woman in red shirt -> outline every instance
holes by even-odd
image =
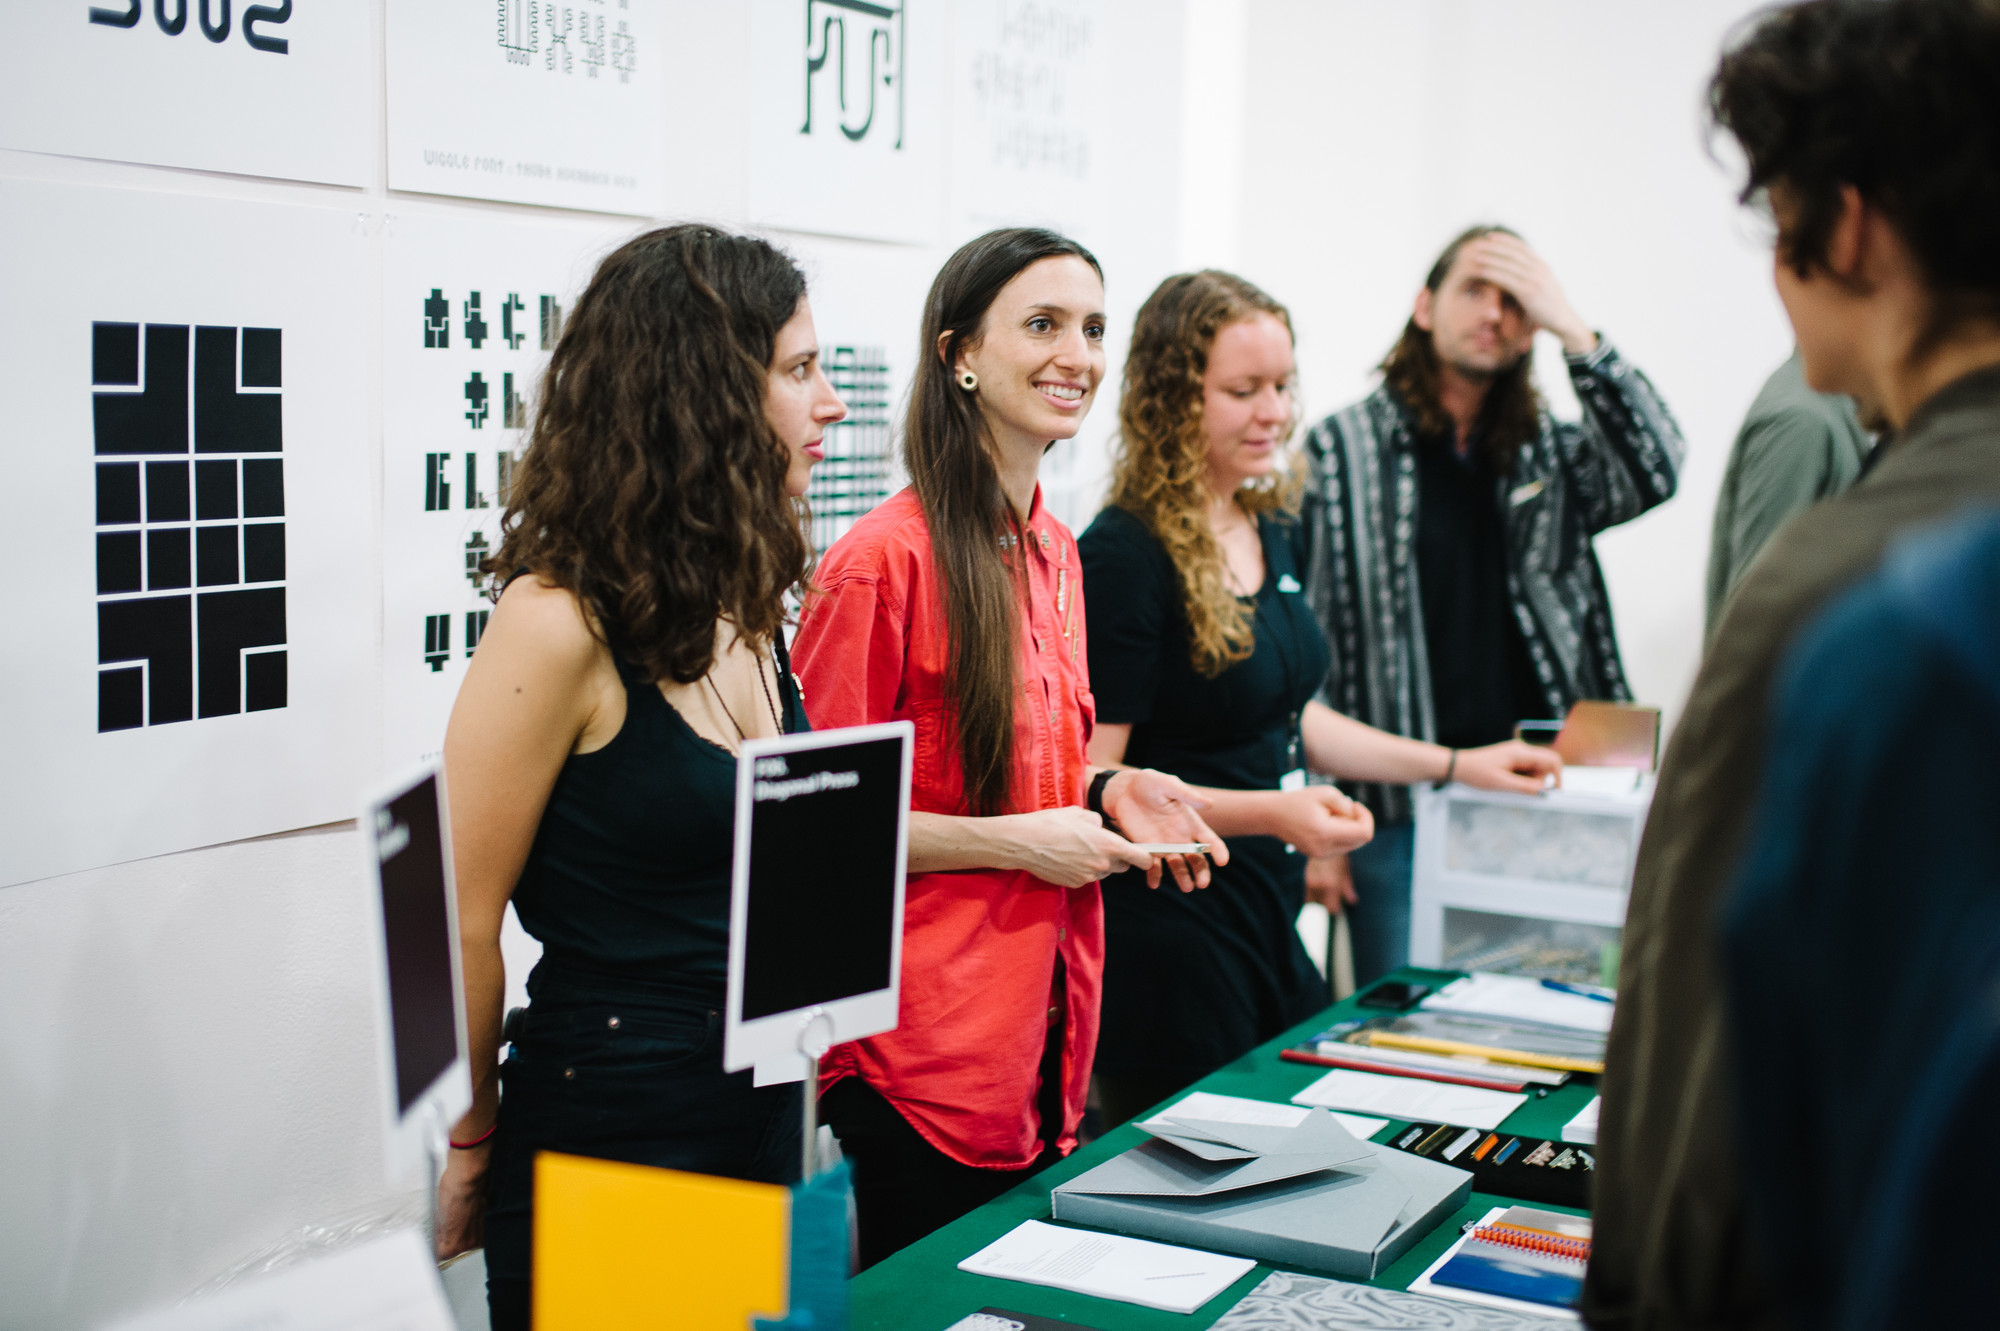
[[[1095,258],[1074,242],[1040,229],[1008,229],[977,238],[950,257],[930,289],[904,438],[911,486],[883,503],[833,546],[817,571],[792,653],[811,716],[820,729],[908,718],[916,729],[900,1018],[896,1031],[834,1048],[822,1065],[824,1111],[853,1167],[862,1265],[871,1264],[979,1205],[1074,1147],[1096,1041],[1104,937],[1097,879],[1128,867],[1144,869],[1154,887],[1169,872],[1183,891],[1207,885],[1202,856],[1152,855],[1135,844],[1206,842],[1217,864],[1228,854],[1198,815],[1206,802],[1178,780],[1159,772],[1089,768],[1084,753],[1094,718],[1084,648],[1081,571],[1073,536],[1042,507],[1036,473],[1051,442],[1075,435],[1105,371],[1102,275]]]

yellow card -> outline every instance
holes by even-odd
[[[600,1331],[604,1328],[671,1328],[683,1331],[745,1331],[751,1317],[780,1318],[787,1308],[789,1190],[783,1187],[546,1152],[536,1158],[533,1251],[533,1322],[538,1331]]]

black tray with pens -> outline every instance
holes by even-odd
[[[1475,1191],[1581,1209],[1589,1209],[1595,1147],[1433,1122],[1411,1124],[1385,1144],[1394,1148],[1473,1172]]]

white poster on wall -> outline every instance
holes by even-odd
[[[1102,0],[958,0],[953,10],[951,216],[955,233],[968,237],[1002,226],[1041,225],[1087,240],[1101,226],[1102,99],[1108,79]]]
[[[514,462],[521,456],[536,386],[568,311],[604,254],[638,228],[564,226],[394,214],[385,220],[383,315],[384,368],[383,559],[384,753],[391,770],[438,754],[460,682],[492,609],[479,563],[497,547]]]
[[[797,231],[923,244],[938,240],[943,208],[943,154],[946,137],[946,17],[943,6],[900,0],[753,0],[749,54],[749,213],[755,224]]]
[[[663,0],[455,0],[390,0],[387,8],[388,183],[394,189],[629,214],[656,215],[665,207],[664,62],[667,48]]]
[[[805,274],[825,374],[848,408],[848,416],[825,432],[825,457],[812,470],[808,494],[815,548],[823,552],[869,510],[907,482],[899,448],[924,298],[933,274],[935,252],[814,236],[778,235],[774,242],[791,253]]]
[[[0,328],[0,397],[10,409],[3,449],[14,511],[0,528],[0,561],[13,572],[1,592],[0,679],[7,761],[0,763],[0,885],[350,817],[375,761],[373,533],[366,399],[365,240],[357,214],[130,191],[0,182],[0,289],[8,292],[10,316]]]
[[[231,3],[227,0],[36,0],[7,6],[6,42],[13,55],[0,86],[0,147],[105,159],[350,185],[370,180],[373,6],[355,3]]]

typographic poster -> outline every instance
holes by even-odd
[[[225,0],[39,0],[7,6],[8,70],[0,82],[0,147],[124,161],[349,185],[365,184],[369,178],[372,6],[357,4],[236,3]]]
[[[387,7],[388,109],[388,180],[395,189],[629,214],[656,214],[665,206],[666,119],[663,110],[665,35],[663,0],[391,0]]]
[[[813,543],[822,553],[864,514],[907,482],[900,446],[922,310],[935,259],[929,251],[816,236],[788,235],[779,239],[805,273],[823,369],[847,407],[847,417],[824,433],[825,458],[814,467],[807,497],[813,516]]]
[[[9,292],[10,316],[0,327],[0,388],[11,414],[4,448],[14,509],[0,529],[0,556],[8,566],[0,656],[8,761],[0,765],[0,885],[349,817],[375,762],[372,514],[366,402],[365,239],[352,211],[295,208],[119,190],[0,182],[0,288]]]
[[[497,546],[514,467],[525,446],[536,386],[575,299],[604,253],[636,228],[548,225],[393,215],[385,221],[383,316],[384,451],[382,472],[384,720],[386,761],[391,769],[438,754],[456,691],[493,609],[480,564]]]
[[[798,231],[921,244],[936,241],[942,221],[945,120],[946,14],[941,6],[902,0],[753,0],[750,37],[748,198],[750,218],[758,224]]]
[[[951,217],[956,232],[969,236],[1002,226],[1041,225],[1087,239],[1099,230],[1103,98],[1106,36],[1102,0],[959,0],[953,9]]]

